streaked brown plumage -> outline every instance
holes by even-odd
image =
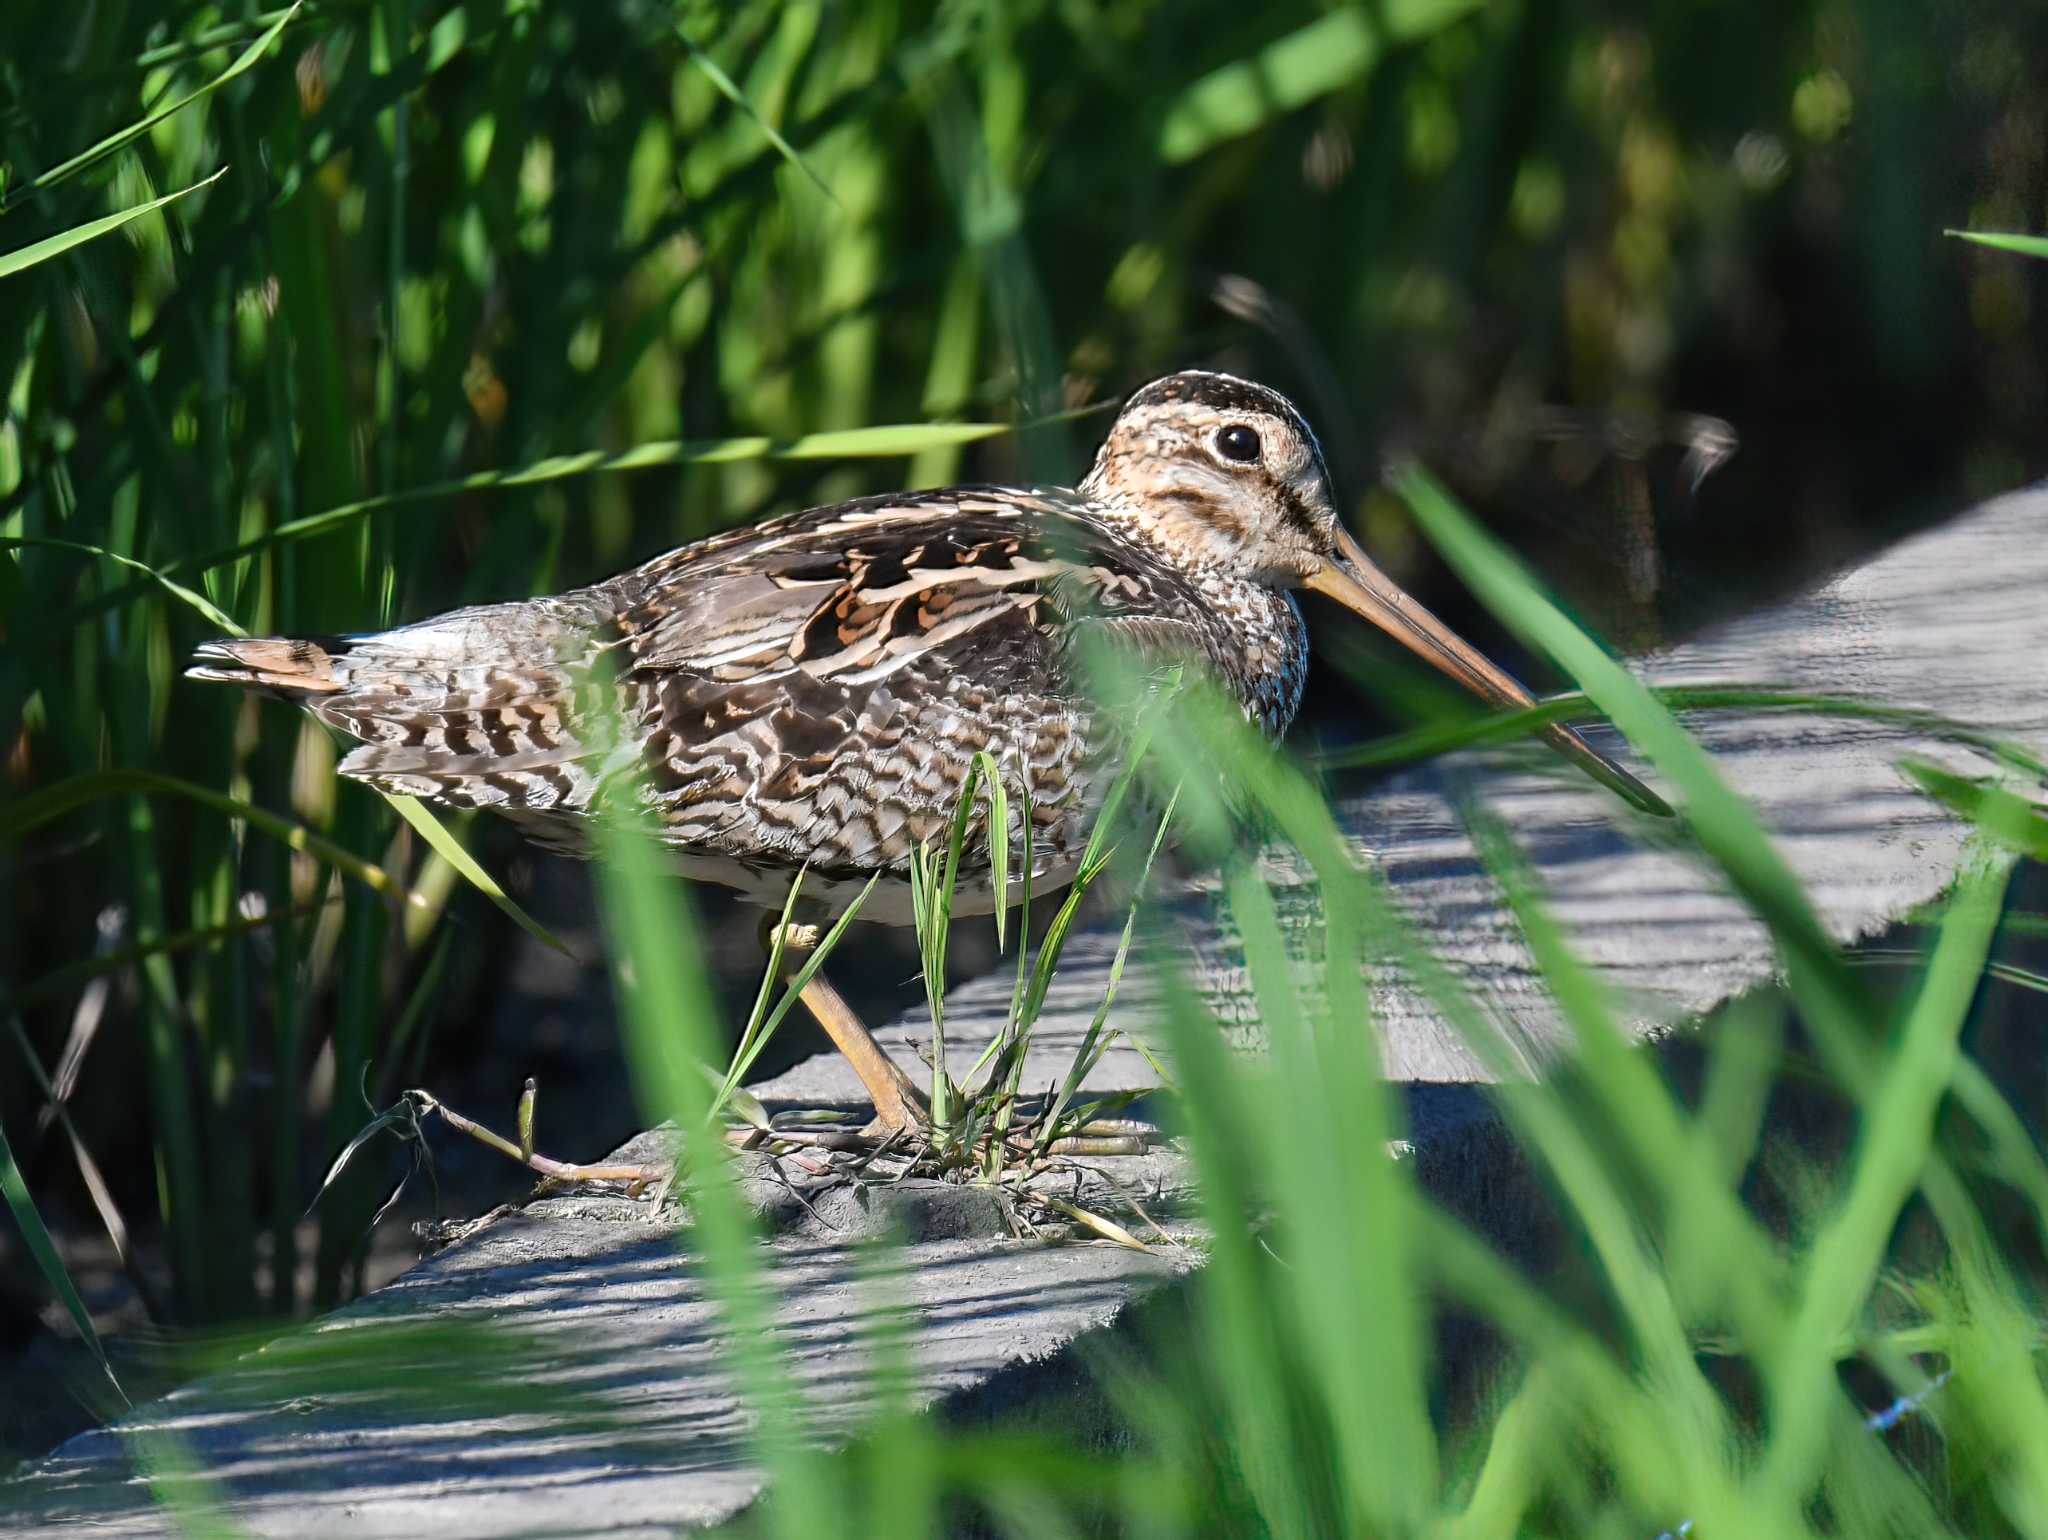
[[[1119,539],[1095,506],[1070,491],[989,488],[867,499],[806,512],[669,553],[604,583],[552,598],[473,608],[380,634],[318,641],[230,641],[208,645],[192,677],[262,685],[358,740],[339,770],[388,791],[511,815],[539,843],[577,854],[602,785],[635,770],[686,875],[725,883],[778,906],[796,869],[809,867],[806,891],[822,901],[878,870],[890,878],[870,917],[903,918],[910,851],[945,826],[973,756],[985,748],[1030,792],[1040,890],[1070,876],[1109,754],[1074,678],[1074,647],[1091,625],[1128,633],[1142,651],[1206,660],[1237,686],[1250,712],[1271,732],[1283,729],[1297,705],[1306,656],[1298,613],[1285,595],[1218,593],[1276,629],[1279,667],[1258,667],[1202,591],[1149,551]],[[601,659],[616,671],[620,722],[636,763],[601,760],[605,731],[589,680]],[[962,891],[963,912],[986,911],[994,895],[971,882]]]
[[[807,868],[806,891],[828,902],[877,871],[887,879],[866,915],[906,922],[910,853],[945,826],[974,755],[985,749],[1031,794],[1036,889],[1066,883],[1118,757],[1117,733],[1080,684],[1080,651],[1091,634],[1124,646],[1141,665],[1188,661],[1213,673],[1266,733],[1283,733],[1302,698],[1308,636],[1292,590],[1312,587],[1340,600],[1485,697],[1524,704],[1529,697],[1376,571],[1339,524],[1321,451],[1307,423],[1282,395],[1227,375],[1194,371],[1159,379],[1130,398],[1078,488],[970,487],[875,497],[800,512],[669,552],[610,580],[558,596],[466,609],[379,634],[312,640],[227,640],[203,647],[190,676],[270,690],[358,740],[339,771],[387,790],[511,815],[539,842],[574,851],[604,789],[633,774],[687,875],[728,883],[762,904],[780,905],[797,870]],[[1662,809],[1653,794],[1559,727],[1550,741],[1639,805]],[[961,913],[994,906],[985,845],[962,885]],[[609,758],[600,722],[615,708],[624,730]]]

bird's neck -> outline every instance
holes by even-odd
[[[1283,735],[1300,706],[1308,664],[1307,626],[1293,595],[1245,577],[1223,558],[1227,546],[1197,513],[1157,499],[1130,496],[1094,473],[1080,487],[1099,520],[1182,576],[1202,604],[1212,663],[1242,704],[1249,719],[1271,737]]]
[[[1289,729],[1302,701],[1308,667],[1308,635],[1305,620],[1293,595],[1245,582],[1230,594],[1238,608],[1231,618],[1243,664],[1243,674],[1232,680],[1248,718],[1268,736],[1277,739]]]

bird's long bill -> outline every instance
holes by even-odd
[[[1325,562],[1306,586],[1343,604],[1483,699],[1497,706],[1523,708],[1536,702],[1518,682],[1457,635],[1379,570],[1347,533],[1339,532],[1341,560]],[[1559,752],[1639,809],[1669,817],[1673,809],[1643,783],[1592,747],[1562,723],[1546,726],[1540,734]]]

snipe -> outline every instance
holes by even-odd
[[[1079,648],[1091,631],[1148,660],[1192,661],[1212,672],[1267,734],[1283,733],[1301,702],[1308,635],[1293,593],[1310,589],[1342,603],[1493,704],[1529,705],[1530,695],[1380,573],[1340,524],[1320,447],[1302,415],[1278,392],[1220,373],[1187,371],[1155,381],[1130,397],[1078,488],[964,487],[871,497],[804,511],[686,546],[594,586],[551,597],[469,608],[378,634],[221,641],[202,647],[189,676],[270,691],[358,740],[339,772],[393,792],[506,814],[544,845],[578,852],[604,789],[625,771],[640,784],[685,875],[726,884],[778,910],[801,869],[807,896],[832,904],[880,871],[884,879],[863,917],[908,924],[911,852],[944,829],[974,755],[985,749],[1031,793],[1036,891],[1070,882],[1095,808],[1117,768],[1115,734],[1080,686]],[[918,1117],[915,1091],[822,978],[805,1001],[863,1078],[883,1123],[901,1128]],[[1561,724],[1543,732],[1552,745],[1640,808],[1669,812],[1656,795]],[[981,866],[964,872],[956,913],[988,912],[997,903],[984,846]],[[600,712],[622,720],[632,764],[606,758]],[[592,696],[607,660],[615,701]]]

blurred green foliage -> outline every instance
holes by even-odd
[[[363,630],[453,604],[552,590],[775,507],[962,475],[1071,477],[1093,424],[1064,417],[1170,366],[1216,361],[1294,391],[1319,424],[1362,529],[1404,577],[1430,573],[1399,505],[1372,491],[1373,445],[1417,448],[1481,500],[1577,604],[1651,636],[1846,550],[1920,509],[2010,485],[2044,466],[2041,277],[2007,255],[1940,241],[1943,225],[2038,229],[2048,206],[2041,58],[2048,14],[1983,0],[1928,9],[1890,0],[1666,4],[1634,11],[1578,0],[1243,7],[1128,0],[836,5],[313,0],[296,10],[17,0],[0,11],[0,260],[104,216],[195,190],[0,281],[0,798],[26,799],[103,771],[148,769],[302,824],[421,895],[410,907],[178,796],[109,795],[0,848],[0,1000],[69,1104],[77,1146],[49,1137],[31,1075],[0,1071],[0,1118],[31,1186],[89,1225],[79,1149],[110,1173],[109,1201],[168,1271],[168,1291],[138,1283],[164,1322],[216,1322],[338,1298],[375,1193],[329,1207],[313,1240],[300,1213],[326,1155],[433,1050],[433,1028],[489,994],[500,919],[372,795],[331,780],[332,746],[289,714],[177,680],[210,606],[252,632]],[[855,461],[779,452],[807,433],[906,424]],[[1702,414],[1731,423],[1741,449],[1692,493]],[[952,422],[1028,425],[974,449]],[[510,831],[476,829],[494,866]]]

